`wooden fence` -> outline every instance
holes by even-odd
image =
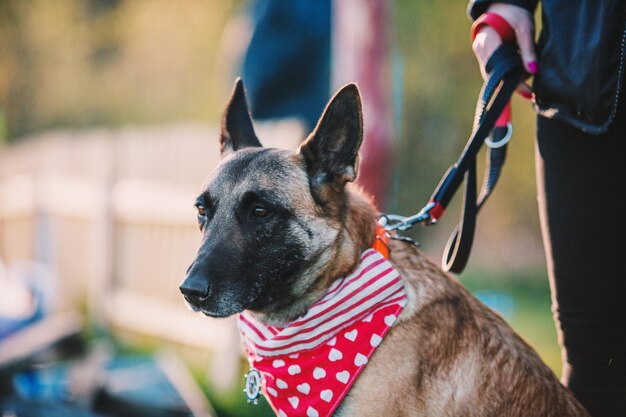
[[[197,229],[193,204],[204,178],[219,161],[218,131],[206,126],[181,125],[165,127],[104,130],[50,132],[20,141],[15,145],[0,150],[0,259],[7,263],[25,259],[37,261],[49,266],[56,276],[59,300],[62,306],[86,304],[92,320],[105,324],[213,351],[221,368],[237,370],[239,346],[233,320],[211,320],[188,311],[177,288],[197,250],[200,235]],[[299,125],[293,122],[261,126],[258,131],[262,140],[270,146],[294,148],[303,135]]]

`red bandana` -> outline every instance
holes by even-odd
[[[283,328],[267,326],[254,319],[249,312],[243,312],[239,318],[239,329],[244,342],[251,369],[259,371],[262,378],[261,387],[264,395],[278,416],[306,416],[311,417],[330,416],[340,403],[406,304],[406,293],[398,273],[379,251],[369,249],[362,254],[360,266],[352,274],[333,283],[324,297],[313,305],[305,315]]]

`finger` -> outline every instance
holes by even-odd
[[[486,26],[477,34],[472,44],[472,48],[478,61],[483,78],[486,79],[487,75],[485,71],[485,66],[492,54],[502,43],[502,42],[498,34],[493,28]]]
[[[532,99],[533,93],[532,89],[528,84],[524,82],[520,82],[516,88],[516,92],[521,95],[524,99],[530,100]]]
[[[537,60],[535,52],[534,41],[534,27],[531,20],[524,20],[515,27],[516,38],[520,49],[520,52],[524,66],[528,73],[535,74],[538,72]]]

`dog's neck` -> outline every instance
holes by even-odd
[[[305,295],[289,302],[284,309],[279,308],[267,313],[254,313],[257,319],[268,325],[283,326],[307,312],[311,305],[323,297],[327,290],[334,281],[349,274],[357,267],[362,252],[371,247],[375,237],[375,231],[378,212],[368,195],[358,188],[360,186],[349,183],[346,187],[346,204],[345,219],[334,243],[334,250],[326,254],[326,259],[318,265],[310,266],[306,272],[315,275],[310,281],[314,284],[304,291]]]
[[[359,259],[362,252],[370,247],[374,241],[378,212],[369,195],[365,194],[362,190],[356,190],[357,185],[350,183],[346,188],[348,203],[345,226],[342,232],[342,245],[338,251],[338,258],[340,259],[337,263],[333,279],[347,274],[356,268]]]

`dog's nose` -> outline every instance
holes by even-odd
[[[184,281],[180,284],[179,288],[183,295],[192,299],[203,298],[207,298],[209,291],[209,287],[207,279],[200,275],[193,274],[186,277]]]

